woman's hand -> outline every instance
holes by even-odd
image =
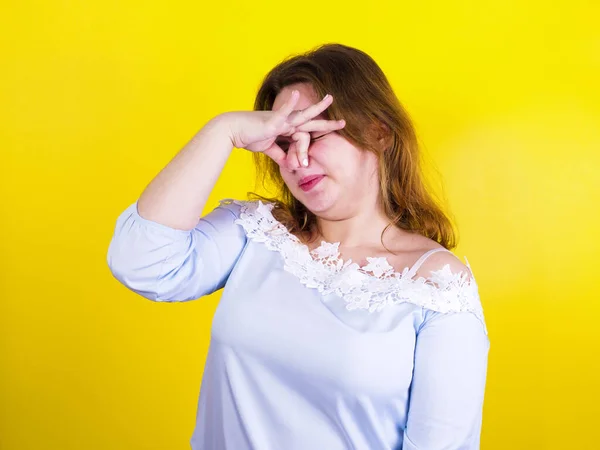
[[[231,142],[235,148],[243,148],[255,152],[263,152],[274,160],[280,167],[291,170],[301,166],[308,167],[308,150],[311,138],[310,132],[325,133],[341,129],[345,126],[345,120],[312,120],[332,103],[333,99],[331,95],[327,95],[319,102],[311,105],[303,110],[293,111],[299,97],[299,92],[295,89],[289,99],[276,111],[244,111],[223,113],[229,124]],[[289,149],[284,150],[276,141],[279,136],[286,136],[290,141]]]

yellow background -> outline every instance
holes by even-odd
[[[250,109],[262,76],[283,57],[325,42],[339,42],[366,50],[379,63],[414,119],[425,153],[442,177],[444,192],[461,232],[457,256],[467,255],[478,281],[491,341],[481,449],[598,449],[598,343],[600,339],[598,277],[600,198],[600,10],[597,1],[400,1],[353,3],[308,0],[301,2],[169,2],[162,4],[142,1],[48,2],[15,1],[5,3],[0,20],[1,55],[0,86],[0,199],[0,446],[1,450],[48,449],[186,449],[193,430],[198,393],[209,340],[209,326],[219,295],[184,304],[155,304],[127,290],[110,276],[105,257],[117,216],[139,195],[149,181],[210,117],[227,110]],[[254,185],[249,153],[236,149],[207,206],[207,211],[225,196],[242,198]]]

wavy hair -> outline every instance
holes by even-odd
[[[421,166],[420,153],[414,127],[408,114],[396,96],[384,73],[373,59],[363,51],[336,43],[322,45],[308,52],[285,59],[271,70],[264,78],[256,96],[254,110],[271,110],[276,97],[284,87],[297,83],[310,84],[320,99],[329,92],[336,100],[323,112],[327,119],[345,119],[346,125],[338,133],[357,147],[375,153],[378,158],[380,201],[390,222],[381,235],[391,226],[420,234],[433,240],[450,250],[456,246],[456,237],[452,223],[426,186]],[[289,231],[305,242],[309,241],[316,227],[316,218],[289,190],[280,174],[279,167],[272,159],[260,152],[254,152],[253,156],[256,168],[257,181],[269,182],[276,190],[274,197],[266,197],[250,191],[249,197],[274,203],[273,214]]]

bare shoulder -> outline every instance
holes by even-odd
[[[438,271],[443,269],[446,267],[453,273],[457,274],[463,272],[467,274],[469,278],[473,277],[471,271],[455,254],[450,251],[440,251],[432,253],[428,256],[417,271],[417,276],[421,276],[426,277],[430,276],[432,272]],[[442,246],[434,248],[443,248]]]
[[[420,253],[423,255],[431,250],[438,249],[442,249],[447,251],[437,251],[429,254],[418,269],[415,275],[426,277],[430,276],[432,272],[438,271],[443,269],[447,266],[452,273],[457,273],[464,272],[471,278],[472,274],[469,268],[453,252],[446,249],[443,246],[429,238],[423,237],[419,243],[421,248]]]

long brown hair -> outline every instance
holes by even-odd
[[[310,83],[319,99],[328,93],[333,95],[334,101],[323,114],[329,119],[344,119],[347,125],[337,132],[357,147],[377,154],[379,163],[380,199],[390,223],[384,230],[393,225],[401,229],[420,234],[437,242],[449,250],[456,246],[456,238],[452,223],[427,188],[421,168],[420,153],[414,128],[408,114],[394,93],[384,73],[373,59],[363,51],[340,44],[325,44],[305,53],[287,58],[271,70],[263,80],[255,101],[254,110],[271,110],[276,96],[286,86],[297,83]],[[252,193],[248,196],[275,203],[273,215],[292,233],[300,237],[312,235],[316,225],[316,217],[299,201],[293,196],[280,175],[279,167],[270,157],[255,151],[254,156],[258,179],[268,183],[277,190],[273,198]]]

